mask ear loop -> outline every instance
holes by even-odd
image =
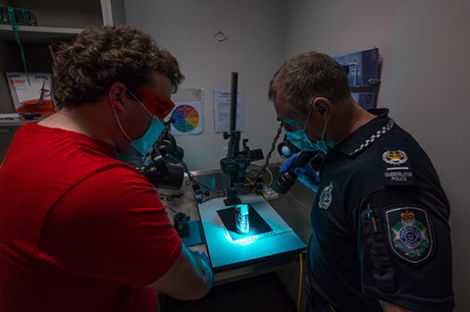
[[[112,105],[113,110],[116,120],[121,131],[126,138],[129,142],[132,142],[131,138],[129,136],[124,130],[121,124],[119,119],[114,105]]]
[[[328,119],[325,123],[320,140],[323,140],[326,133],[327,126],[328,124]],[[314,109],[312,103],[311,109],[310,107],[309,113],[307,118],[307,122],[308,122],[311,111]],[[306,125],[304,126],[304,130],[305,132]]]
[[[324,142],[325,135],[326,133],[327,127],[329,120],[327,120],[324,125],[321,136],[320,140],[315,143],[316,145],[317,143],[318,146],[319,142]],[[311,111],[315,108],[313,107],[311,107],[307,118],[307,122],[308,122],[310,115]],[[306,126],[305,124],[304,128],[304,132],[305,132]]]
[[[147,113],[151,118],[154,118],[154,116],[149,110],[136,96],[136,95],[132,94],[134,93],[132,92],[128,89],[127,90],[132,97],[133,97],[135,101],[136,100]]]
[[[147,113],[152,119],[155,118],[158,120],[160,120],[159,119],[155,117],[143,103],[139,100],[135,94],[128,89],[127,90],[132,97],[136,100]],[[141,160],[142,165],[144,164],[147,158],[150,153],[149,151]],[[153,146],[152,148],[154,148]]]
[[[303,130],[305,132],[307,126],[309,121],[310,115],[313,110],[313,109],[314,108],[310,107],[306,122],[305,123]]]
[[[328,119],[325,123],[322,133],[321,138],[321,140],[324,140],[324,136],[325,136],[328,123]]]

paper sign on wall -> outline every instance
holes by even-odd
[[[231,95],[231,91],[226,89],[214,89],[213,93],[214,111],[214,127],[215,133],[219,133],[228,132],[230,127],[230,113]],[[237,125],[236,129],[240,131],[244,131],[245,109],[245,96],[244,92],[239,91],[237,99]]]

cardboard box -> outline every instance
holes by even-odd
[[[56,109],[51,98],[51,73],[30,73],[27,75],[25,73],[13,72],[11,73],[6,73],[13,102],[17,113],[34,113],[46,116],[50,115],[56,112]],[[28,81],[28,77],[29,76],[29,83]]]

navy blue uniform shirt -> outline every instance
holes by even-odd
[[[414,311],[451,311],[454,306],[452,282],[450,230],[448,222],[449,214],[449,204],[432,163],[426,154],[412,136],[398,126],[387,116],[388,110],[370,110],[378,116],[358,129],[329,152],[320,171],[320,184],[311,215],[313,231],[308,250],[308,282],[315,294],[331,304],[336,311],[382,311],[379,300],[387,301]]]

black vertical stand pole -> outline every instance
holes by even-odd
[[[230,132],[236,131],[237,110],[237,106],[238,86],[238,73],[236,72],[232,72],[231,75],[231,103],[230,124]]]
[[[238,83],[238,72],[231,72],[231,98],[230,115],[229,144],[228,149],[228,153],[227,157],[232,159],[236,159],[239,153],[240,137],[240,132],[236,130],[237,112]],[[231,205],[240,203],[238,197],[236,188],[234,184],[234,179],[233,174],[230,178],[230,185],[227,191],[227,197],[226,204]]]
[[[240,135],[235,132],[237,132],[236,128],[237,118],[237,108],[238,86],[238,72],[232,72],[231,77],[231,95],[230,118],[230,128],[229,132],[230,136],[229,144],[228,157],[234,158],[238,155],[239,151],[239,143]]]

